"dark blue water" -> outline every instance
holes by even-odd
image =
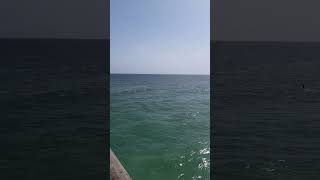
[[[0,124],[0,179],[6,180],[23,179],[101,179],[107,179],[107,158],[108,153],[106,133],[107,125],[107,72],[108,42],[87,40],[0,40],[1,56],[0,72]]]
[[[320,44],[260,43],[212,43],[212,56],[213,74],[212,78],[213,90],[213,117],[212,121],[213,127],[211,133],[213,137],[213,178],[219,180],[246,180],[250,179],[283,180],[320,179],[320,161],[320,70]],[[301,88],[303,83],[306,89]]]

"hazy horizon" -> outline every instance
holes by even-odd
[[[119,74],[123,75],[121,74],[130,75],[211,75],[209,74],[179,74],[175,73],[177,74],[173,74],[159,73],[110,73],[111,75],[115,74]]]

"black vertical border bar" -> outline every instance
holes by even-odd
[[[106,151],[106,167],[107,179],[111,178],[110,177],[110,28],[110,4],[111,6],[110,0],[106,0],[107,8],[106,17],[107,15],[107,20],[106,24],[107,28],[107,41],[106,39],[107,47],[106,51],[107,55],[107,60],[106,58],[107,63],[106,83],[106,102],[107,100],[106,106],[107,104],[106,111],[106,144],[107,142]]]
[[[106,126],[105,124],[106,130],[106,145],[107,143],[106,150],[106,156],[107,156],[106,160],[107,164],[106,169],[107,167],[107,174],[109,178],[110,162],[110,141],[110,39],[108,39],[106,40],[107,46],[107,62],[108,60],[107,66],[106,83],[106,102],[107,100],[106,107]]]

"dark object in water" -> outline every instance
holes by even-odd
[[[303,90],[305,88],[303,83],[302,86]]]

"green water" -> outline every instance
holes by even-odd
[[[110,131],[111,147],[130,175],[135,180],[144,180],[199,179],[209,179],[210,158],[210,139],[209,128],[210,101],[209,76],[191,75],[111,75],[111,126]]]

